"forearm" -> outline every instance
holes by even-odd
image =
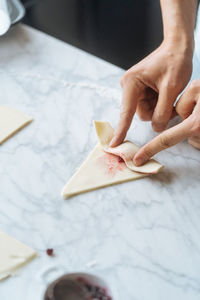
[[[160,0],[162,13],[164,37],[164,41],[169,43],[182,44],[186,48],[193,51],[194,43],[194,30],[196,18],[198,0]]]

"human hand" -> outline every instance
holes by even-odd
[[[144,146],[138,151],[133,160],[136,165],[138,166],[143,164],[147,161],[154,155],[159,152],[176,144],[187,138],[189,143],[196,148],[200,149],[200,79],[192,81],[180,98],[176,106],[176,111],[181,117],[183,121],[177,125],[167,130],[166,130]]]
[[[187,84],[190,78],[192,70],[192,64],[193,46],[184,42],[179,41],[167,42],[164,41],[160,47],[140,62],[128,70],[121,79],[121,85],[123,89],[123,94],[121,106],[120,119],[115,135],[110,145],[113,147],[119,145],[124,139],[132,121],[135,111],[143,121],[151,121],[153,129],[158,132],[164,130],[170,119],[174,116],[175,112],[173,105],[177,97]]]

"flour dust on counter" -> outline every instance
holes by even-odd
[[[9,138],[16,133],[21,129],[30,123],[33,119],[27,115],[19,111],[9,107],[5,106],[0,106],[0,144],[1,144]]]
[[[30,248],[22,243],[16,240],[12,237],[3,232],[0,231],[0,280],[2,280],[16,273],[18,269],[33,259],[37,255],[35,251]]]
[[[97,135],[100,143],[95,147],[86,160],[72,177],[63,189],[62,194],[64,197],[68,197],[85,192],[108,186],[141,178],[149,175],[158,173],[163,167],[156,161],[152,159],[143,166],[137,167],[134,165],[132,160],[134,155],[139,148],[131,142],[123,142],[120,146],[113,148],[109,148],[109,144],[114,135],[114,130],[108,122],[101,122],[95,121],[94,123]]]

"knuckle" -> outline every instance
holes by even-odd
[[[179,89],[177,82],[174,80],[167,80],[169,81],[165,81],[162,85],[162,88],[168,91],[173,92],[171,91],[176,91],[177,89],[178,87]]]
[[[195,79],[197,80],[194,80],[190,83],[189,88],[190,91],[195,92],[199,92],[200,90],[200,79]]]
[[[125,132],[121,130],[122,131],[120,131],[116,133],[115,142],[117,144],[121,144],[119,143],[123,142],[124,138],[125,138],[126,134]]]
[[[164,123],[166,118],[166,111],[162,110],[158,111],[154,114],[153,122],[154,121],[156,123]]]
[[[134,106],[130,106],[128,105],[124,102],[125,103],[121,103],[120,108],[120,118],[124,118],[122,119],[126,118],[124,119],[131,117],[133,115],[134,111]]]
[[[152,128],[153,126],[154,130],[158,132],[163,130],[166,127],[167,123],[165,116],[166,115],[161,115],[157,117],[153,117],[152,124]]]
[[[152,157],[154,153],[153,152],[149,147],[145,147],[142,154],[143,154],[143,156],[147,159],[151,158]]]
[[[130,71],[126,71],[128,72],[125,72],[122,78],[123,78],[123,82],[124,84],[130,81],[131,79],[132,81],[132,73]]]
[[[170,142],[170,138],[169,140],[168,136],[164,135],[161,135],[160,138],[160,145],[162,149],[165,149],[171,146]]]
[[[120,84],[123,89],[124,83],[124,76],[122,76],[120,80]]]
[[[122,78],[122,81],[123,85],[127,84],[135,80],[137,72],[132,69],[133,70],[129,70],[125,72]]]
[[[122,118],[126,118],[128,115],[128,111],[123,108],[121,108],[120,113],[120,117]]]
[[[132,76],[131,77],[131,73],[130,70],[127,70],[123,75],[120,80],[120,83],[122,87],[129,81]]]
[[[194,116],[192,117],[191,126],[191,133],[194,134],[199,134],[200,132],[200,116]]]
[[[122,109],[120,112],[120,119],[124,121],[122,122],[127,122],[129,120],[130,112],[128,110]]]
[[[188,140],[189,144],[196,148],[200,150],[200,137],[196,138],[198,137],[190,137]]]

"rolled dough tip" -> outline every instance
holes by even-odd
[[[72,195],[73,194],[69,194],[64,191],[64,188],[61,193],[61,196],[65,199],[69,199]]]
[[[162,164],[159,169],[158,168],[157,172],[151,174],[156,174],[163,170],[164,168],[164,166]]]
[[[156,171],[149,173],[151,175],[155,175],[161,172],[164,167],[165,166],[161,166],[161,167],[156,170]]]
[[[65,192],[64,194],[64,190],[62,190],[61,193],[61,197],[66,197]]]

